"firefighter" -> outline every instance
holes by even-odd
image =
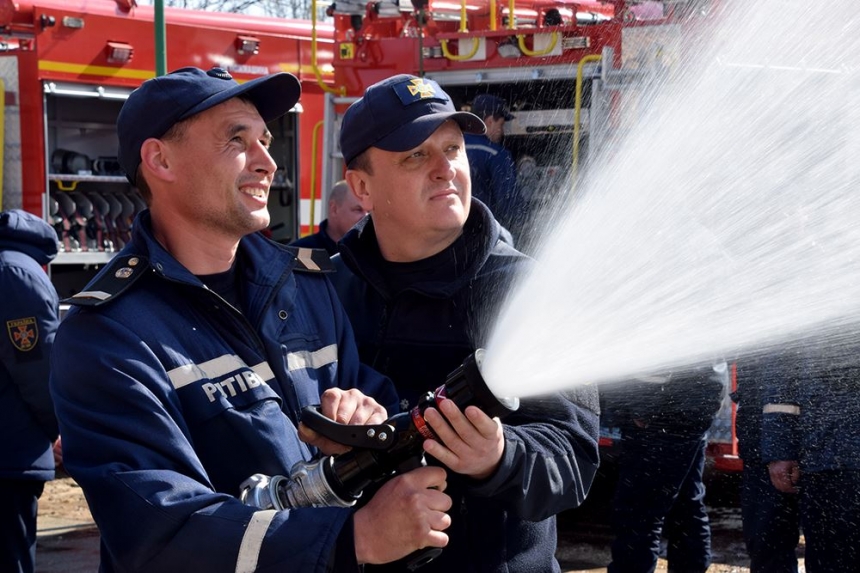
[[[765,389],[783,373],[782,367],[785,357],[778,353],[764,358],[749,358],[740,360],[737,365],[737,390],[731,395],[738,405],[736,420],[739,455],[743,462],[741,504],[744,539],[750,559],[750,573],[797,573],[798,563],[796,552],[800,534],[797,495],[778,491],[771,482],[767,464],[762,461],[762,411],[765,404]]]
[[[515,118],[504,100],[492,94],[480,94],[474,98],[471,108],[472,112],[483,120],[486,126],[486,132],[481,134],[471,133],[464,134],[472,184],[472,195],[489,207],[494,216],[505,229],[504,233],[510,232],[514,240],[519,238],[518,233],[521,228],[525,215],[522,211],[523,205],[518,191],[515,165],[510,152],[501,145],[504,135],[504,123]]]
[[[349,229],[365,216],[366,212],[351,192],[346,181],[341,180],[334,185],[329,195],[328,206],[328,217],[320,222],[318,232],[294,241],[291,245],[297,247],[325,249],[330,256],[335,255],[338,251],[337,243]]]
[[[363,508],[302,508],[283,511],[260,510],[239,501],[241,484],[254,474],[288,475],[294,463],[311,459],[311,448],[300,440],[298,414],[304,406],[321,403],[323,414],[347,423],[383,422],[396,398],[388,380],[360,364],[349,324],[320,265],[330,260],[298,260],[291,250],[259,234],[269,224],[268,193],[277,167],[268,151],[272,136],[265,125],[293,108],[301,93],[297,78],[284,72],[238,84],[224,69],[185,68],[145,81],[124,104],[118,117],[119,157],[130,183],[140,189],[149,206],[134,222],[132,241],[71,302],[75,305],[59,327],[53,354],[51,387],[62,433],[65,467],[85,493],[101,535],[102,570],[152,572],[355,571],[361,563],[385,563],[422,547],[445,545],[451,499],[446,495],[444,470],[424,467],[393,478]],[[323,453],[336,453],[331,442],[313,441]]]
[[[48,388],[49,359],[58,323],[58,296],[42,266],[48,264],[57,255],[57,235],[51,226],[36,216],[17,209],[0,213],[0,317],[5,331],[0,342],[0,429],[4,438],[0,444],[0,571],[30,573],[34,571],[37,524],[37,505],[46,481],[54,479],[55,467],[52,445],[59,433]]]
[[[612,522],[615,538],[611,545],[612,560],[608,567],[608,573],[652,573],[656,568],[662,536],[668,541],[667,558],[670,573],[704,573],[711,563],[710,528],[704,500],[705,489],[703,478],[707,433],[719,408],[727,382],[728,370],[725,361],[713,365],[700,367],[690,372],[656,376],[621,385],[602,393],[606,409],[611,411],[621,430],[620,453],[618,460],[618,479],[612,503]]]
[[[860,573],[860,431],[860,363],[857,343],[850,341],[849,335],[805,341],[804,346],[790,359],[783,375],[768,379],[763,412],[762,459],[767,463],[771,481],[779,491],[799,496],[801,526],[805,540],[805,568],[808,573]]]
[[[340,137],[350,187],[370,214],[342,239],[334,283],[353,324],[362,360],[389,376],[395,383],[405,411],[415,405],[421,395],[432,390],[486,340],[488,326],[514,281],[532,266],[533,261],[500,239],[501,228],[485,205],[472,197],[463,133],[480,134],[485,128],[479,117],[456,111],[449,97],[436,82],[401,74],[372,85],[345,113]],[[598,406],[595,389],[587,387],[568,397],[556,393],[537,400],[523,400],[519,410],[501,421],[470,405],[463,412],[449,399],[424,414],[442,440],[424,442],[432,466],[447,465],[449,490],[454,502],[448,546],[421,572],[549,572],[561,570],[554,556],[557,541],[555,513],[581,504],[597,469]],[[405,572],[409,563],[400,562],[380,569]]]

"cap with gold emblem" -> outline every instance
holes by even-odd
[[[367,88],[363,97],[353,103],[344,114],[340,135],[340,145],[344,160],[347,165],[356,157],[372,146],[388,151],[405,151],[418,146],[448,119],[455,120],[464,133],[483,134],[487,128],[480,118],[469,112],[457,111],[447,93],[435,81],[404,74],[400,74],[379,82]]]

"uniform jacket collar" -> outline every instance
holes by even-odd
[[[487,207],[478,200],[473,198],[469,216],[464,226],[462,236],[448,249],[457,249],[458,260],[462,261],[457,280],[440,282],[427,281],[413,285],[412,289],[430,296],[441,297],[449,297],[475,278],[490,256],[494,248],[499,241],[500,227]],[[366,217],[347,233],[340,243],[340,256],[351,271],[369,283],[386,298],[391,297],[380,269],[384,262],[380,253],[371,216]]]
[[[292,269],[295,265],[295,257],[283,246],[270,240],[258,233],[253,233],[242,238],[239,245],[239,253],[242,259],[245,272],[250,274],[253,282],[261,286],[273,287],[279,282],[285,270]],[[155,239],[152,229],[151,216],[148,209],[139,214],[134,223],[131,244],[124,250],[130,250],[129,254],[139,254],[148,258],[152,267],[158,273],[167,278],[196,285],[202,285],[201,281],[185,267]]]

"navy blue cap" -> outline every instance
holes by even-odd
[[[140,152],[142,145],[147,139],[162,137],[174,124],[235,97],[244,95],[254,104],[264,121],[269,122],[287,113],[297,102],[301,93],[300,83],[296,77],[288,73],[279,73],[261,77],[239,85],[225,69],[215,67],[208,71],[193,67],[186,67],[146,81],[131,94],[121,109],[117,122],[117,132],[119,139],[118,159],[129,181],[134,185],[137,170],[141,161]]]
[[[363,96],[349,107],[343,118],[340,133],[340,146],[346,165],[371,146],[388,151],[405,151],[416,147],[426,140],[443,123],[449,119],[456,121],[464,133],[483,134],[487,128],[480,118],[471,113],[456,110],[451,99],[435,81],[404,74],[391,77],[368,87]]]
[[[507,121],[511,120],[515,118],[510,112],[505,101],[501,98],[490,94],[481,94],[476,96],[471,106],[472,112],[483,119],[489,116],[499,118],[503,118]]]

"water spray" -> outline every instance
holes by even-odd
[[[497,394],[538,395],[583,384],[630,380],[641,375],[802,346],[809,337],[860,340],[860,192],[860,106],[855,105],[860,88],[860,18],[853,4],[760,0],[753,2],[725,2],[714,14],[712,31],[678,37],[680,59],[618,95],[618,130],[590,159],[567,210],[540,226],[549,231],[535,256],[541,264],[512,293],[487,342],[488,355],[483,372]],[[521,380],[535,380],[524,388]]]

